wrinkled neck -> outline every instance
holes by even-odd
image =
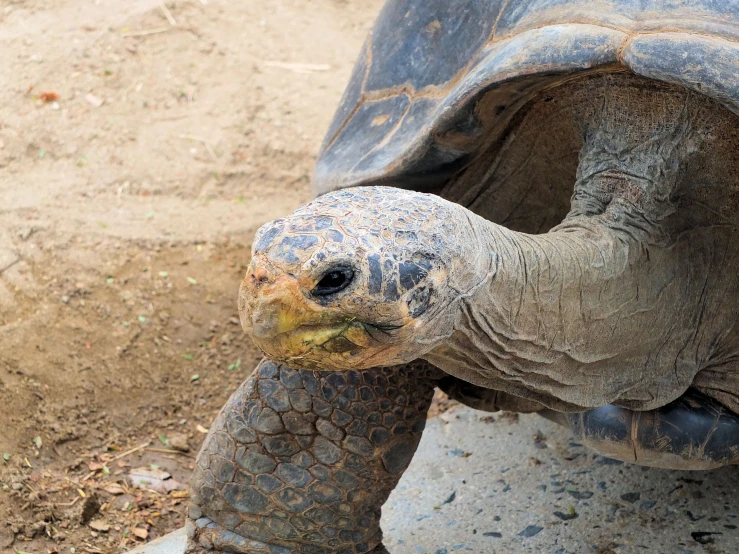
[[[708,365],[735,358],[739,315],[723,308],[726,298],[739,294],[736,261],[739,257],[739,242],[731,229],[695,228],[669,247],[647,245],[604,223],[605,216],[573,217],[567,226],[541,236],[517,233],[479,219],[473,219],[479,243],[469,244],[461,259],[476,260],[478,287],[454,301],[453,320],[446,335],[423,358],[446,372],[471,383],[533,400],[559,411],[574,411],[611,404],[643,411],[668,404],[691,386],[697,372]],[[495,261],[495,272],[485,273],[481,251]]]
[[[530,235],[512,231],[475,216],[469,219],[476,242],[470,241],[462,258],[467,294],[455,302],[453,331],[424,358],[445,371],[473,383],[539,401],[554,409],[571,411],[608,401],[591,393],[594,404],[581,395],[569,396],[560,392],[563,387],[588,387],[581,372],[568,370],[613,358],[622,344],[589,340],[589,320],[619,319],[619,287],[613,285],[629,278],[629,260],[637,246],[624,241],[591,218],[584,218],[580,225],[544,235]],[[469,278],[473,267],[476,278]],[[477,283],[476,289],[469,287],[469,283]]]
[[[639,245],[625,239],[599,223],[597,218],[583,218],[563,230],[540,235],[532,235],[516,232],[483,220],[475,221],[477,242],[471,249],[469,260],[477,253],[477,283],[486,283],[460,302],[457,313],[457,329],[467,328],[468,324],[485,325],[495,341],[504,346],[510,343],[524,343],[528,345],[527,354],[536,358],[546,357],[553,351],[567,351],[572,349],[572,332],[593,317],[604,317],[617,311],[620,301],[614,283],[630,279],[630,261],[640,250]],[[489,258],[487,266],[479,257],[481,252],[486,252]]]

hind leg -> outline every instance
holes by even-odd
[[[694,389],[689,389],[682,397],[660,408],[647,411],[635,411],[613,406],[607,406],[576,414],[555,414],[547,412],[541,414],[571,428],[576,438],[584,444],[604,456],[641,465],[671,469],[692,470],[706,470],[739,463],[739,416],[714,400]]]
[[[439,372],[422,362],[391,368],[381,368],[364,371],[324,372],[293,370],[265,359],[223,407],[200,452],[191,482],[191,500],[187,524],[189,553],[232,552],[247,554],[324,554],[387,553],[381,543],[380,509],[408,465],[419,442]]]

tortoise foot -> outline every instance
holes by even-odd
[[[320,547],[305,545],[299,545],[291,547],[265,543],[245,537],[231,531],[218,528],[217,524],[207,517],[202,517],[195,521],[187,520],[188,543],[185,554],[207,554],[224,553],[247,554],[323,554],[327,551]],[[389,554],[388,550],[381,543],[366,554]],[[340,549],[336,554],[352,554],[365,550],[361,548]]]
[[[185,554],[211,554],[215,552],[229,552],[245,554],[288,554],[290,550],[277,547],[270,550],[265,543],[255,541],[228,530],[219,528],[213,520],[207,517],[202,517],[194,521],[188,518],[186,526],[188,537],[188,545]]]
[[[333,554],[325,550],[314,548],[313,550],[297,549],[276,545],[271,545],[248,539],[227,531],[222,531],[211,530],[214,532],[199,536],[200,543],[197,539],[189,539],[185,554],[225,554],[229,553],[240,554]],[[367,554],[390,554],[384,545],[380,544]],[[353,550],[349,551],[343,550],[335,554],[354,554]],[[226,546],[210,548],[216,544],[226,544]]]
[[[201,518],[196,521],[188,520],[188,542],[185,554],[218,554],[222,553],[249,554],[330,554],[322,547],[299,545],[289,547],[273,544],[269,544],[247,538],[230,531],[218,528],[216,524],[209,518]],[[388,554],[390,553],[381,543],[366,554]],[[338,551],[334,554],[355,554],[363,549],[348,548]]]
[[[188,545],[185,554],[204,554],[225,553],[250,554],[302,554],[300,550],[253,540],[228,530],[219,528],[210,518],[202,517],[195,521],[187,520]]]

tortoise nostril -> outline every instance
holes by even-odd
[[[258,285],[266,283],[270,281],[270,274],[265,268],[261,266],[256,266],[253,270],[249,272],[248,278],[252,284],[258,286]]]

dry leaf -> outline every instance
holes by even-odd
[[[174,490],[185,490],[186,486],[174,479],[166,472],[157,468],[140,467],[131,470],[129,473],[129,478],[133,486],[138,488],[154,490],[165,494]]]
[[[59,95],[57,93],[53,92],[44,92],[39,95],[39,98],[42,102],[47,103],[53,102],[58,100],[59,99]]]
[[[111,526],[104,521],[100,520],[96,520],[89,523],[89,527],[94,530],[100,532],[108,532]]]
[[[104,491],[112,495],[120,495],[125,493],[125,490],[120,485],[116,484],[112,484],[105,487]]]
[[[148,537],[148,532],[146,529],[138,528],[134,528],[133,530],[132,528],[132,533],[137,537],[145,541]]]

